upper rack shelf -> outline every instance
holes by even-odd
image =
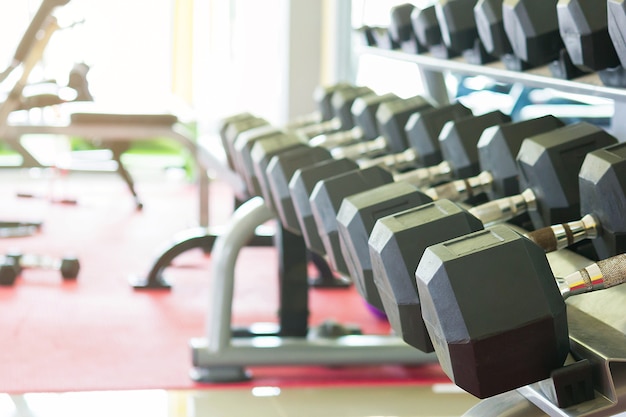
[[[358,54],[371,54],[397,60],[417,63],[422,69],[434,71],[449,71],[470,76],[483,75],[505,83],[522,83],[527,86],[539,88],[550,88],[574,94],[582,94],[615,100],[621,102],[626,102],[626,89],[603,86],[597,73],[591,73],[572,80],[559,79],[552,76],[548,66],[544,66],[520,72],[507,70],[502,62],[498,61],[483,65],[468,64],[462,57],[450,59],[441,59],[433,57],[429,53],[419,54],[412,54],[396,50],[390,50],[367,46],[361,46]]]

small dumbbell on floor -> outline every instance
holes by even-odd
[[[25,269],[35,268],[40,269],[51,269],[59,271],[64,281],[69,281],[77,279],[80,268],[79,260],[73,256],[67,256],[59,259],[49,256],[33,254],[23,254],[19,252],[10,252],[4,256],[4,260],[0,266],[0,285],[5,286],[12,286]]]

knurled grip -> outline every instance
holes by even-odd
[[[621,284],[626,282],[626,254],[621,254],[598,262],[596,263],[601,273],[604,277],[604,287],[607,288]]]
[[[557,240],[553,230],[551,227],[546,227],[527,233],[525,236],[547,252],[552,252],[557,250]]]

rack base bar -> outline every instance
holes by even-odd
[[[352,366],[372,364],[380,365],[385,364],[416,365],[436,362],[436,355],[423,353],[408,345],[398,337],[382,335],[349,335],[336,338],[299,338],[264,336],[248,338],[233,338],[230,345],[217,351],[211,351],[206,338],[194,338],[190,341],[193,368],[191,375],[197,377],[206,376],[210,379],[200,379],[207,382],[221,382],[232,381],[232,376],[237,374],[236,369],[242,369],[246,366],[303,366],[310,365],[333,366]],[[248,376],[245,372],[238,372],[239,376]],[[222,372],[225,379],[216,379]]]

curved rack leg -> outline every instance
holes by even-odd
[[[313,331],[303,337],[299,334],[295,337],[291,327],[287,332],[279,331],[278,336],[270,337],[263,336],[240,338],[233,342],[233,334],[231,326],[235,263],[239,252],[258,225],[270,219],[273,215],[261,198],[254,198],[243,205],[237,210],[226,232],[216,240],[214,249],[215,261],[212,266],[212,277],[209,304],[206,321],[206,336],[190,340],[193,369],[189,372],[193,380],[204,382],[222,382],[242,380],[250,377],[244,367],[256,365],[263,366],[315,365],[342,366],[391,363],[396,364],[416,364],[436,361],[434,354],[423,354],[407,344],[397,336],[351,334],[340,337],[317,335]],[[300,282],[299,277],[304,274],[303,283],[307,286],[305,272],[286,278],[290,282],[283,281],[281,285],[291,288]],[[302,265],[293,265],[299,271],[303,270]],[[303,250],[297,251],[305,258]],[[287,234],[289,240],[288,244],[293,243]]]

